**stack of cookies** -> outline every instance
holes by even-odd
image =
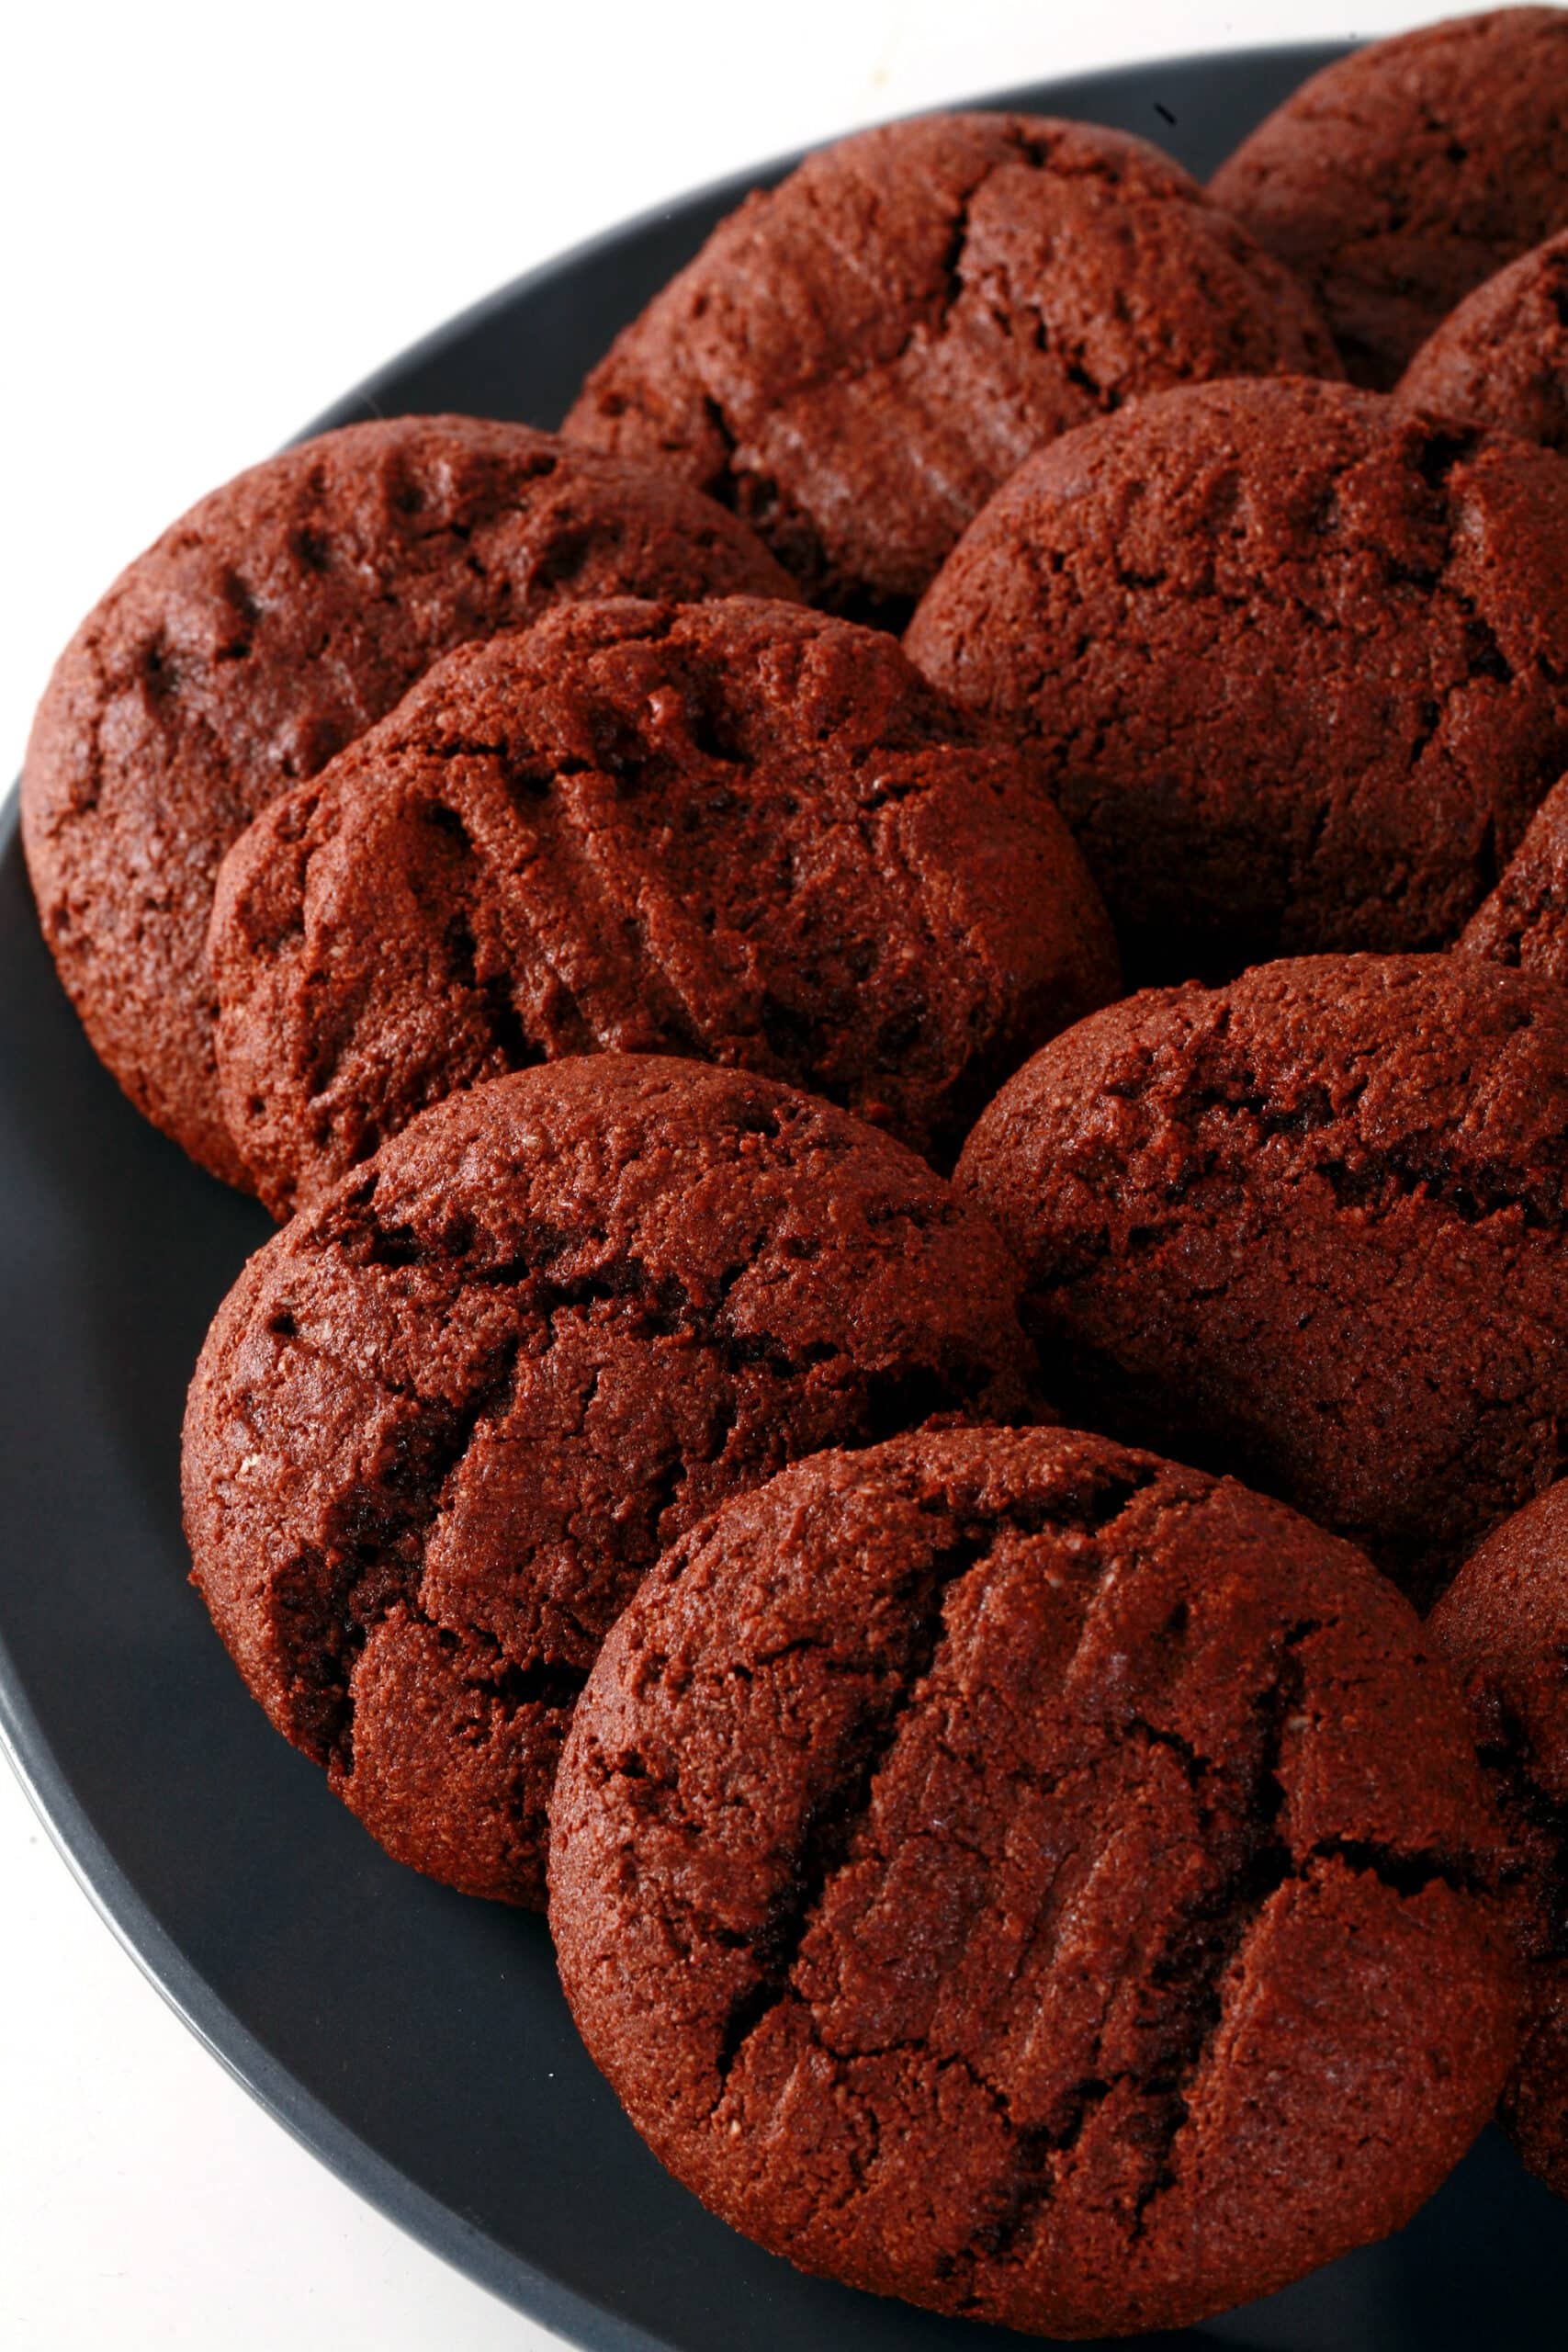
[[[1271,2290],[1407,2220],[1498,2107],[1530,2169],[1568,2195],[1568,13],[1529,7],[1436,27],[1330,67],[1261,126],[1205,191],[1148,144],[1077,122],[985,114],[939,116],[846,139],[739,208],[593,370],[559,435],[468,417],[406,417],[324,435],[213,493],[130,568],[66,650],[40,708],[24,777],[24,836],[45,934],[96,1049],[133,1101],[188,1153],[286,1219],[220,1307],[190,1390],[183,1471],[195,1579],[250,1690],[391,1856],[470,1894],[547,1908],[566,1992],[591,2051],[657,2155],[718,2214],[803,2267],[943,2311],[1063,2336],[1179,2325]]]

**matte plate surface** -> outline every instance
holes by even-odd
[[[209,1181],[135,1114],[95,1060],[53,977],[28,896],[12,806],[0,836],[0,1476],[6,1533],[0,1566],[0,1724],[45,1821],[107,1918],[175,2008],[254,2094],[329,2165],[439,2253],[578,2344],[617,2351],[789,2352],[829,2343],[840,2352],[977,2352],[1001,2336],[804,2278],[711,2220],[646,2153],[576,2041],[540,1920],[463,1898],[395,1867],[329,1794],[323,1777],[277,1738],[243,1689],[189,1586],[177,1509],[177,1443],[184,1394],[209,1316],[268,1225],[258,1208]],[[1531,2183],[1494,2132],[1406,2233],[1194,2335],[1273,2352],[1537,2347],[1562,2339],[1568,2211]],[[521,281],[427,340],[321,421],[443,408],[557,424],[587,366],[750,184],[777,165],[635,223]],[[1161,140],[1202,175],[1329,50],[1298,48],[1168,63],[1012,93],[1006,103],[1095,119]]]

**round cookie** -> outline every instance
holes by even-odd
[[[1568,230],[1564,230],[1483,283],[1442,322],[1416,353],[1396,388],[1395,397],[1406,406],[1426,408],[1485,430],[1509,432],[1568,456]]]
[[[460,1086],[547,1057],[601,1050],[671,1052],[756,1069],[835,1100],[950,1163],[972,1119],[1003,1077],[1049,1035],[1119,992],[1114,943],[1098,892],[1026,754],[987,741],[917,674],[890,637],[790,605],[735,598],[682,607],[619,601],[564,608],[529,631],[456,651],[319,778],[271,805],[228,856],[219,882],[210,943],[221,1102],[248,1178],[279,1215],[313,1194],[429,1102]]]
[[[1513,2052],[1517,1984],[1484,1880],[1492,1831],[1460,1701],[1405,1605],[1352,1549],[1246,1489],[1077,1432],[930,1432],[799,1464],[684,1539],[653,1570],[603,1649],[570,1734],[551,1812],[550,1916],[563,1984],[588,2047],[657,2155],[715,2211],[802,2267],[954,2313],[1065,2337],[1179,2325],[1260,2294],[1407,2220],[1487,2120]]]
[[[1323,307],[1353,381],[1387,390],[1430,332],[1480,282],[1568,221],[1568,14],[1548,6],[1513,8],[1436,24],[1359,50],[1313,76],[1247,139],[1214,176],[1211,190],[1269,251],[1298,272]]]
[[[1022,1318],[1040,1349],[1048,1386],[1091,1424],[1242,1476],[1357,1542],[1417,1600],[1428,1599],[1479,1538],[1563,1471],[1568,1424],[1568,995],[1548,982],[1463,956],[1303,958],[1255,968],[1226,987],[1150,991],[1095,1015],[1049,1046],[1009,1082],[978,1123],[958,1164],[957,1189],[998,1222],[1024,1268]]]
[[[1501,1881],[1510,1922],[1526,1973],[1526,2024],[1519,2057],[1503,2100],[1501,2117],[1531,2172],[1568,2199],[1568,1483],[1559,1483],[1497,1529],[1462,1567],[1429,1621],[1428,1636],[1464,1686],[1481,1758],[1506,1832]]]
[[[253,1258],[216,1317],[193,1383],[184,1434],[183,1488],[195,1580],[250,1688],[282,1733],[325,1767],[333,1788],[393,1856],[468,1892],[529,1904],[542,1897],[544,1811],[562,1734],[604,1633],[660,1549],[729,1496],[819,1446],[865,1443],[938,1414],[1020,1418],[1029,1408],[1032,1359],[1014,1316],[1012,1269],[994,1234],[912,1153],[834,1108],[758,1077],[652,1057],[606,1057],[556,1064],[497,1080],[440,1104]]]
[[[1561,982],[1568,981],[1568,779],[1565,775],[1547,794],[1497,884],[1468,924],[1458,944],[1462,951]]]
[[[818,603],[897,627],[971,517],[1026,455],[1062,431],[1141,393],[1195,378],[1288,371],[1340,374],[1332,339],[1298,284],[1169,158],[1140,140],[1089,125],[1009,114],[933,115],[859,133],[816,153],[774,191],[754,193],[609,350],[568,416],[567,436],[636,458],[662,457],[751,522]]]
[[[1568,469],[1547,451],[1442,424],[1348,387],[1301,381],[1225,383],[1177,390],[1062,439],[1026,464],[973,525],[924,599],[904,641],[915,662],[962,703],[1034,745],[1110,906],[1130,967],[1150,980],[1219,976],[1281,952],[1446,945],[1489,888],[1545,789],[1568,763]]]
[[[23,839],[46,938],[95,1048],[139,1109],[217,1174],[236,1181],[240,1170],[216,1103],[205,937],[214,877],[223,853],[258,811],[387,712],[437,655],[462,641],[525,625],[563,600],[620,593],[691,597],[735,592],[793,596],[794,589],[746,527],[662,473],[622,465],[522,425],[446,415],[374,422],[328,433],[254,468],[197,505],[121,575],[61,656],[34,723],[21,785]]]

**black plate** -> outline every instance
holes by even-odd
[[[594,2351],[788,2352],[829,2342],[843,2352],[976,2352],[1000,2336],[803,2278],[709,2219],[644,2151],[578,2042],[561,2000],[542,1922],[444,1891],[389,1862],[248,1700],[187,1584],[176,1499],[177,1441],[185,1388],[211,1312],[268,1225],[258,1207],[220,1188],[138,1118],[95,1061],[56,982],[33,917],[11,808],[0,842],[0,1476],[7,1519],[0,1577],[0,1726],[45,1821],[107,1918],[175,2009],[251,2091],[332,2168],[432,2247],[491,2289]],[[1535,2347],[1561,2338],[1568,2211],[1527,2178],[1494,2132],[1404,2234],[1195,2334],[1269,2352],[1332,2347]],[[705,191],[525,278],[419,345],[321,421],[411,410],[466,410],[555,424],[589,363],[752,180]],[[1333,51],[1281,50],[1164,64],[1027,89],[1006,102],[1146,131],[1205,175],[1259,116]]]

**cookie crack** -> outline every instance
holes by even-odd
[[[499,1644],[489,1638],[486,1643],[489,1655],[483,1663],[476,1663],[471,1652],[464,1657],[461,1671],[465,1686],[479,1689],[509,1716],[534,1708],[558,1710],[572,1708],[589,1679],[590,1668],[541,1660],[525,1666],[506,1657]],[[454,1657],[466,1639],[454,1630],[415,1610],[422,1622],[435,1631],[439,1645]]]
[[[513,1398],[525,1345],[543,1353],[557,1343],[557,1318],[609,1310],[637,1337],[691,1339],[705,1350],[735,1391],[714,1425],[709,1460],[719,1460],[739,1416],[747,1377],[760,1374],[779,1384],[840,1383],[848,1371],[863,1384],[865,1443],[961,1407],[973,1389],[978,1367],[943,1358],[927,1364],[867,1368],[822,1340],[790,1348],[774,1332],[738,1329],[729,1301],[737,1282],[764,1264],[767,1245],[728,1270],[715,1299],[705,1303],[629,1252],[597,1271],[576,1275],[550,1269],[575,1246],[570,1238],[541,1231],[533,1249],[487,1264],[462,1264],[476,1250],[472,1229],[457,1218],[438,1237],[422,1237],[411,1226],[383,1225],[365,1202],[357,1205],[358,1239],[365,1264],[403,1272],[441,1262],[458,1272],[457,1290],[518,1288],[529,1325],[490,1353],[462,1403],[426,1397],[378,1367],[378,1385],[411,1408],[385,1471],[355,1483],[330,1510],[322,1543],[303,1547],[276,1580],[279,1611],[288,1624],[289,1694],[307,1744],[321,1758],[335,1752],[346,1770],[352,1752],[353,1668],[371,1632],[395,1606],[439,1632],[419,1599],[426,1544],[465,1459],[482,1430],[503,1419]],[[660,1538],[694,1465],[671,1460],[649,1489],[649,1523]],[[284,1335],[292,1348],[337,1362],[289,1318]],[[539,1673],[565,1671],[555,1660],[539,1660]],[[518,1665],[506,1675],[534,1673],[536,1667]]]
[[[1247,1833],[1241,1850],[1222,1879],[1190,1904],[1165,1939],[1163,1954],[1150,1969],[1150,1981],[1180,2010],[1179,2025],[1156,2067],[1109,2075],[1110,2084],[1131,2080],[1154,2110],[1139,2142],[1148,2173],[1133,2208],[1132,2235],[1141,2235],[1148,2208],[1173,2176],[1176,2146],[1188,2118],[1189,2099],[1223,2018],[1224,1984],[1263,1907],[1296,1866],[1279,1826],[1288,1801],[1280,1769],[1286,1731],[1301,1708],[1305,1675],[1302,1648],[1324,1628],[1319,1619],[1303,1617],[1280,1634],[1275,1677],[1254,1703],[1260,1719],[1258,1755],[1246,1795]],[[1005,2253],[1022,2239],[1032,2212],[1055,2192],[1051,2147],[1039,2136],[1024,2151],[1025,2176],[1017,2195]],[[1193,1750],[1189,1770],[1196,1789],[1206,1778]],[[1088,2119],[1081,2109],[1072,2120],[1075,2140]]]
[[[1167,1961],[1168,1981],[1190,1985],[1188,1995],[1192,2027],[1166,2066],[1140,2086],[1154,2101],[1160,2130],[1151,2148],[1151,2167],[1133,2208],[1132,2236],[1145,2236],[1153,2210],[1176,2181],[1177,2151],[1190,2120],[1192,2097],[1224,2021],[1226,1989],[1261,1917],[1286,1883],[1308,1882],[1327,1863],[1372,1878],[1404,1900],[1416,1900],[1436,1884],[1470,1896],[1484,1892],[1488,1879],[1477,1858],[1430,1849],[1401,1852],[1381,1842],[1334,1834],[1295,1850],[1278,1826],[1288,1800],[1280,1769],[1283,1735],[1303,1704],[1304,1673],[1300,1650],[1322,1627],[1320,1621],[1303,1620],[1292,1626],[1284,1636],[1280,1671],[1263,1700],[1264,1746],[1255,1786],[1255,1805],[1260,1831],[1227,1878],[1193,1914],[1197,1948],[1194,1963],[1181,1943]]]
[[[673,1276],[654,1276],[641,1260],[628,1253],[601,1272],[554,1277],[537,1255],[524,1254],[482,1266],[467,1274],[462,1287],[526,1290],[529,1315],[546,1327],[545,1347],[554,1344],[554,1320],[563,1313],[589,1313],[600,1306],[621,1307],[637,1327],[639,1337],[691,1339],[706,1351],[732,1380],[759,1367],[782,1382],[798,1381],[848,1360],[844,1349],[821,1339],[792,1350],[773,1331],[739,1329],[726,1299],[741,1274],[758,1272],[761,1257],[730,1269],[721,1296],[710,1305],[698,1300]],[[866,1373],[868,1424],[884,1436],[951,1408],[964,1396],[972,1368],[947,1363]],[[378,1228],[367,1256],[370,1263],[397,1267],[427,1263],[409,1228]]]
[[[1106,2098],[1129,2083],[1151,2108],[1136,2143],[1149,2173],[1134,2203],[1129,2233],[1134,2241],[1143,2233],[1148,2209],[1174,2176],[1175,2148],[1187,2120],[1188,2101],[1223,2018],[1224,1983],[1269,1900],[1299,1867],[1277,1826],[1287,1801],[1280,1769],[1286,1726],[1300,1705],[1305,1675],[1300,1650],[1323,1627],[1320,1619],[1300,1619],[1280,1637],[1279,1670],[1257,1702],[1262,1720],[1259,1757],[1247,1797],[1248,1837],[1235,1864],[1174,1922],[1149,1980],[1186,2010],[1186,2025],[1156,2068],[1102,2068],[1097,2064],[1103,2038],[1103,2018],[1087,2067],[1066,2095],[1066,2112],[1050,2124],[1015,2127],[1011,2139],[1012,2169],[992,2219],[976,2239],[976,2252],[993,2267],[1021,2260],[1037,2217],[1057,2194],[1061,2170]],[[1200,1801],[1213,1767],[1189,1742],[1138,1717],[1126,1728],[1177,1754]]]
[[[1321,1160],[1313,1170],[1328,1182],[1337,1206],[1380,1216],[1407,1201],[1435,1202],[1465,1226],[1479,1226],[1505,1214],[1516,1218],[1526,1230],[1558,1234],[1568,1226],[1568,1204],[1564,1203],[1561,1172],[1524,1186],[1479,1165],[1460,1169],[1451,1155],[1386,1148],[1380,1152]]]
[[[1221,1935],[1203,1973],[1211,1979],[1210,2020],[1201,2041],[1172,2075],[1140,2075],[1131,2070],[1083,2075],[1070,2087],[1066,2120],[1050,2127],[1024,2127],[1014,2134],[1015,2169],[999,2211],[977,2237],[976,2253],[994,2265],[1015,2257],[1039,2211],[1055,2195],[1062,2159],[1070,2157],[1100,2106],[1125,2083],[1165,2106],[1161,2136],[1154,2147],[1154,2176],[1144,2184],[1134,2201],[1130,2234],[1134,2242],[1148,2233],[1151,2210],[1174,2183],[1176,2150],[1188,2119],[1190,2097],[1224,2018],[1224,1986],[1269,1905],[1287,1883],[1312,1878],[1318,1864],[1330,1861],[1372,1878],[1407,1900],[1438,1883],[1468,1896],[1482,1891],[1483,1880],[1474,1860],[1429,1851],[1400,1853],[1374,1842],[1331,1837],[1295,1855],[1280,1839],[1265,1842],[1193,1915],[1200,1928],[1213,1917],[1221,1923]]]
[[[874,1804],[875,1781],[897,1743],[902,1724],[939,1663],[944,1638],[946,1599],[954,1586],[992,1556],[998,1542],[1008,1535],[1031,1537],[1070,1532],[1093,1539],[1114,1527],[1132,1499],[1159,1477],[1157,1466],[1141,1466],[1126,1473],[1091,1479],[1088,1487],[1030,1510],[1013,1505],[984,1533],[964,1534],[940,1548],[905,1585],[919,1593],[919,1614],[894,1688],[866,1708],[853,1737],[857,1754],[834,1788],[812,1807],[781,1886],[751,1948],[758,1977],[731,2005],[721,2032],[715,2064],[720,2087],[716,2106],[747,2044],[774,2009],[790,1997],[792,1974],[829,1881],[850,1857]],[[938,1493],[922,1498],[918,1507],[937,1516],[950,1507]]]
[[[772,2013],[791,1996],[790,1978],[829,1881],[849,1857],[873,1806],[876,1781],[922,1684],[937,1663],[945,1636],[945,1605],[952,1588],[987,1558],[995,1542],[989,1532],[961,1537],[934,1554],[908,1582],[919,1611],[893,1687],[863,1709],[839,1781],[810,1806],[782,1883],[750,1947],[756,1981],[732,2003],[720,2033],[715,2062],[720,2097],[747,2045]]]
[[[1365,1148],[1348,1136],[1344,1148],[1317,1154],[1303,1152],[1289,1171],[1291,1182],[1315,1177],[1326,1183],[1338,1208],[1379,1217],[1411,1201],[1431,1202],[1471,1227],[1504,1215],[1515,1218],[1526,1230],[1557,1234],[1568,1228],[1567,1170],[1538,1170],[1529,1178],[1491,1162],[1465,1161],[1450,1149],[1421,1148],[1416,1141]],[[1255,1130],[1247,1141],[1305,1140],[1348,1128],[1366,1080],[1348,1097],[1336,1102],[1319,1087],[1288,1108],[1261,1091],[1213,1084],[1188,1092],[1179,1104],[1181,1115],[1194,1124],[1216,1114]],[[1160,1180],[1156,1194],[1163,1212],[1180,1211],[1198,1199],[1207,1186],[1228,1187],[1235,1179],[1229,1153],[1212,1144],[1198,1163]],[[1091,1248],[1087,1236],[1078,1250],[1088,1266],[1109,1254],[1113,1245],[1107,1232]],[[1131,1184],[1123,1198],[1141,1189]]]
[[[314,1689],[309,1677],[290,1675],[290,1696],[314,1752],[344,1772],[352,1772],[353,1669],[373,1630],[400,1605],[423,1624],[433,1624],[418,1596],[426,1544],[446,1492],[483,1428],[503,1415],[513,1391],[521,1347],[519,1337],[492,1351],[480,1377],[464,1405],[429,1407],[396,1435],[392,1462],[374,1486],[360,1484],[334,1506],[328,1518],[325,1545],[305,1551],[277,1580],[277,1597],[284,1610],[303,1617],[309,1629],[305,1652],[325,1657],[328,1672]]]
[[[1525,1722],[1495,1687],[1484,1691],[1489,1726],[1477,1752],[1495,1791],[1514,1850],[1505,1855],[1499,1877],[1505,1893],[1528,1894],[1532,1934],[1539,1928],[1541,1945],[1528,1957],[1551,1963],[1568,1960],[1568,1804],[1543,1785],[1533,1765],[1534,1744]]]
[[[1388,1889],[1409,1900],[1417,1897],[1436,1884],[1465,1895],[1481,1895],[1489,1891],[1490,1879],[1475,1856],[1458,1856],[1434,1849],[1400,1851],[1376,1841],[1331,1835],[1317,1841],[1299,1859],[1293,1876],[1309,1876],[1314,1863],[1334,1862],[1357,1874],[1372,1877]]]

